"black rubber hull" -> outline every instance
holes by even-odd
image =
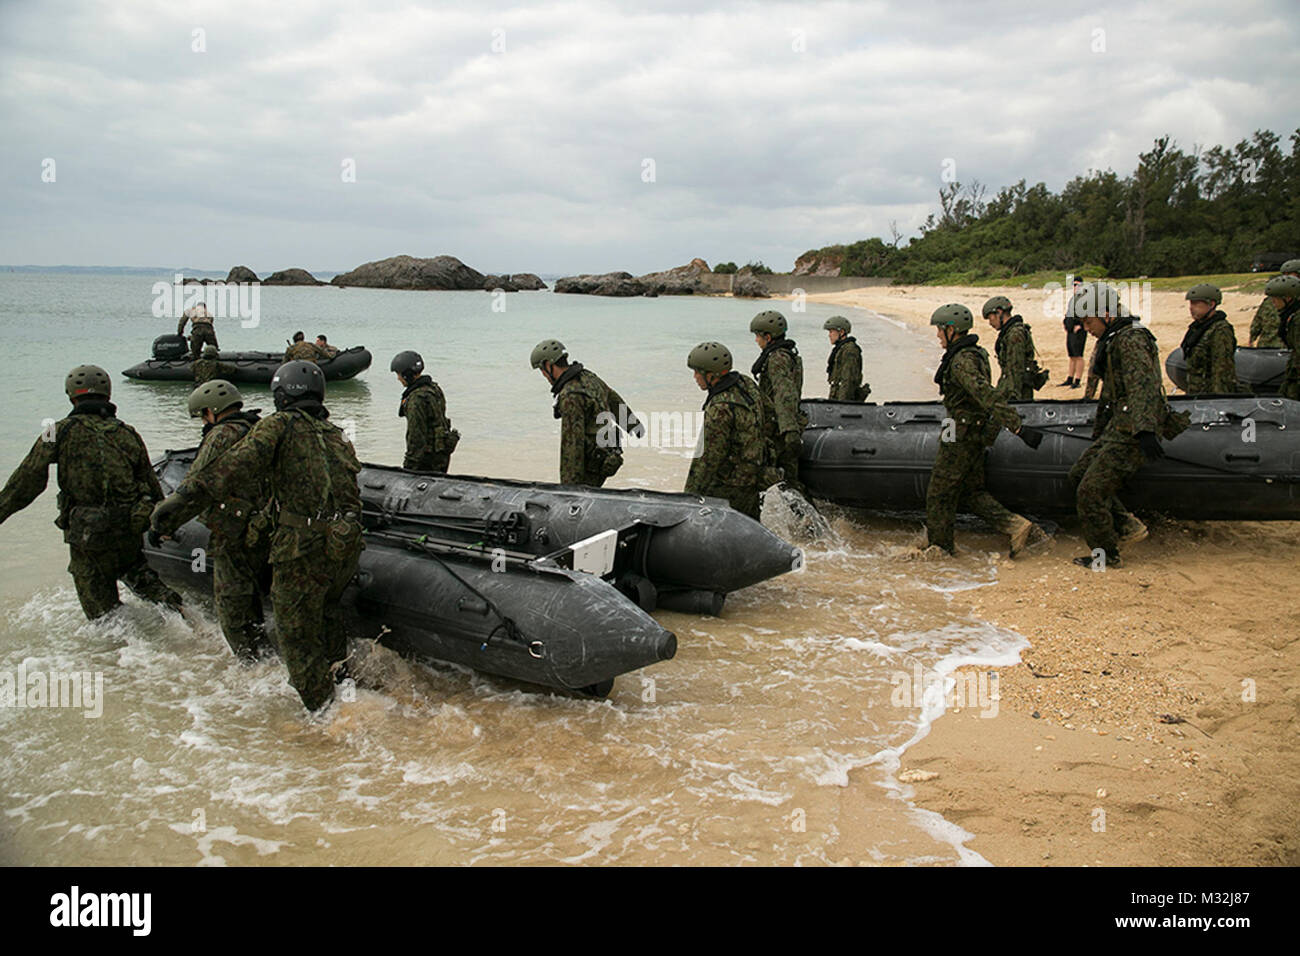
[[[1191,412],[1192,426],[1164,447],[1168,457],[1144,465],[1121,494],[1129,508],[1192,520],[1300,520],[1300,403],[1274,397],[1173,397],[1172,407]],[[804,434],[800,476],[815,497],[846,505],[882,511],[922,511],[945,412],[941,403],[848,404],[809,399],[802,404],[811,421]],[[1036,517],[1074,515],[1075,499],[1067,472],[1090,443],[1095,402],[1070,401],[1016,403],[1025,424],[1049,430],[1037,451],[1003,430],[987,458],[988,489],[1009,509]]]
[[[257,352],[228,352],[222,351],[219,360],[235,365],[239,371],[231,378],[236,383],[256,383],[269,384],[275,372],[283,363],[283,353]],[[151,359],[124,370],[123,374],[134,379],[154,381],[193,381],[192,361],[187,358],[174,360]],[[372,360],[371,353],[363,347],[355,347],[341,352],[332,359],[318,363],[327,381],[344,380],[354,377],[369,367]]]
[[[1278,394],[1281,389],[1286,366],[1290,356],[1290,349],[1269,349],[1238,347],[1234,357],[1238,382],[1255,394]],[[1165,366],[1168,377],[1180,390],[1186,391],[1186,364],[1181,347],[1173,350],[1166,359]]]
[[[494,572],[488,562],[441,558],[369,537],[356,577],[343,596],[348,631],[353,637],[378,638],[387,645],[435,660],[460,664],[488,673],[547,687],[604,692],[615,677],[675,656],[677,638],[606,581],[588,574],[556,568]],[[165,579],[189,590],[211,591],[211,564],[201,573],[193,570],[194,549],[206,549],[209,531],[197,521],[190,521],[171,540],[144,547],[147,560]]]

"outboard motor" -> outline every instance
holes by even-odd
[[[157,360],[175,360],[184,358],[188,353],[188,344],[184,335],[176,334],[168,334],[157,337],[152,343],[152,357]]]

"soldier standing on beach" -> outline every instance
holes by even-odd
[[[1236,342],[1235,333],[1224,312],[1217,308],[1222,301],[1222,291],[1210,284],[1203,283],[1194,286],[1186,292],[1191,322],[1181,344],[1186,365],[1186,394],[1231,394],[1239,391],[1235,363]]]
[[[698,453],[692,462],[684,489],[688,493],[725,498],[734,509],[760,521],[760,495],[764,487],[763,476],[765,461],[763,403],[757,384],[750,378],[733,370],[731,352],[719,342],[705,342],[696,346],[689,354],[686,365],[693,370],[696,386],[709,393],[703,405],[704,420],[698,442]]]
[[[335,680],[346,676],[346,641],[339,605],[342,593],[357,570],[362,541],[361,504],[357,480],[361,466],[343,432],[327,420],[324,373],[312,362],[295,360],[278,368],[271,385],[277,412],[258,422],[244,438],[200,469],[191,471],[177,489],[153,510],[152,527],[157,534],[171,535],[189,513],[232,501],[263,482],[275,504],[269,558],[272,568],[271,594],[280,651],[291,682],[308,711],[316,711],[332,700]]]
[[[69,568],[82,609],[88,619],[100,618],[120,605],[119,579],[141,598],[180,609],[183,600],[146,564],[142,551],[142,536],[155,501],[162,499],[162,490],[151,465],[146,446],[135,430],[116,417],[116,408],[111,402],[111,379],[101,367],[86,364],[73,369],[65,379],[65,391],[73,406],[71,413],[43,432],[0,493],[0,523],[35,500],[47,486],[49,466],[57,463],[58,513],[55,523],[63,532],[70,554]]]
[[[803,432],[808,420],[799,407],[803,377],[802,361],[794,341],[786,337],[787,321],[780,312],[769,310],[757,314],[751,321],[750,329],[762,351],[751,369],[764,400],[769,459],[781,473],[784,483],[802,495],[805,490],[798,477],[798,466]]]
[[[1039,368],[1031,330],[1020,315],[1012,315],[1012,303],[1007,297],[999,295],[989,298],[983,306],[982,315],[998,334],[995,344],[995,354],[1001,370],[996,390],[1009,401],[1034,401],[1034,391],[1047,381],[1047,373]]]
[[[253,476],[239,488],[240,495],[210,502],[205,509],[192,497],[189,507],[177,511],[172,518],[174,527],[197,515],[210,533],[208,553],[213,563],[213,596],[218,619],[228,644],[238,660],[251,663],[271,647],[263,623],[262,596],[269,573],[270,534],[269,489],[263,476]],[[259,410],[243,410],[243,396],[233,384],[219,378],[198,386],[190,396],[188,406],[191,417],[200,417],[204,422],[202,443],[189,471],[199,473],[246,437],[259,420]]]
[[[560,483],[599,487],[621,467],[623,459],[617,428],[625,428],[630,435],[644,436],[644,428],[618,393],[580,363],[570,363],[566,348],[556,339],[547,339],[535,346],[530,357],[531,367],[539,370],[551,385],[551,390],[556,399],[552,414],[561,424]]]
[[[1249,342],[1251,347],[1262,348],[1287,348],[1280,331],[1281,320],[1273,298],[1266,293],[1265,297],[1257,309],[1250,327]],[[1300,278],[1300,259],[1294,259],[1284,262],[1279,274]]]
[[[459,432],[453,429],[446,413],[446,401],[441,388],[429,375],[425,375],[423,357],[417,352],[408,350],[398,353],[389,365],[404,388],[397,415],[406,419],[406,449],[403,462],[403,469],[443,473],[448,471],[450,458],[459,440]]]
[[[1272,278],[1266,286],[1265,292],[1271,299],[1278,313],[1280,321],[1279,332],[1285,347],[1290,349],[1291,353],[1286,367],[1281,393],[1282,397],[1300,400],[1300,313],[1300,278],[1289,274]]]
[[[210,344],[215,348],[219,348],[213,325],[213,319],[204,303],[200,302],[190,308],[185,310],[178,325],[177,334],[183,336],[187,322],[192,324],[192,332],[190,338],[190,351],[192,360],[198,359],[205,344]]]
[[[871,387],[863,382],[863,361],[861,348],[851,334],[851,323],[844,316],[833,316],[825,321],[823,328],[828,331],[828,337],[832,347],[827,364],[827,377],[830,388],[829,399],[833,401],[862,402],[870,395]]]
[[[1147,527],[1128,511],[1118,496],[1122,486],[1147,461],[1165,456],[1158,437],[1173,438],[1186,426],[1185,419],[1170,412],[1163,388],[1159,353],[1154,335],[1120,304],[1118,290],[1101,282],[1086,285],[1074,298],[1069,307],[1097,340],[1093,362],[1102,384],[1091,443],[1070,471],[1069,477],[1076,490],[1077,511],[1089,549],[1104,552],[1107,567],[1120,564],[1119,545],[1145,539]],[[1096,566],[1093,553],[1073,559],[1081,566]]]
[[[926,497],[927,545],[938,547],[951,554],[954,550],[954,526],[958,508],[964,500],[970,510],[1010,537],[1010,556],[1014,558],[1028,547],[1050,540],[1043,528],[1006,508],[985,489],[985,449],[993,444],[1001,428],[1007,428],[1032,448],[1037,448],[1043,437],[1034,429],[1022,426],[1020,416],[992,386],[989,357],[971,331],[974,317],[968,307],[958,304],[946,304],[933,312],[930,322],[945,353],[934,379],[939,386],[948,418],[944,423]]]

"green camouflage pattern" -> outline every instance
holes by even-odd
[[[1002,427],[1014,432],[1020,428],[1021,420],[1017,412],[1009,406],[1007,398],[992,386],[990,361],[987,352],[977,344],[955,350],[939,388],[945,408],[955,425],[954,437],[958,442],[976,435],[984,445],[992,445]]]
[[[861,349],[853,336],[845,336],[833,351],[828,374],[829,396],[831,401],[854,402],[864,401],[870,392],[870,386],[863,383],[863,359]]]
[[[623,398],[593,372],[577,366],[581,370],[562,383],[557,395],[555,411],[561,422],[560,483],[600,487],[617,469],[621,462],[621,452],[617,446],[602,447],[603,440],[613,433],[613,426],[598,418],[602,412],[609,412],[614,423],[619,421],[619,406],[626,406]],[[624,420],[631,420],[629,407]]]
[[[347,656],[338,603],[344,589],[356,571],[362,544],[360,517],[362,507],[356,479],[361,467],[351,445],[335,425],[304,410],[315,403],[303,402],[259,421],[242,440],[188,475],[177,492],[195,499],[201,507],[246,495],[261,482],[268,483],[274,522],[269,554],[272,571],[271,594],[280,651],[293,685],[308,710],[316,710],[333,699],[333,667]]]
[[[808,420],[799,407],[802,392],[803,372],[802,359],[793,348],[773,348],[769,346],[755,365],[758,387],[764,403],[763,410],[767,435],[767,454],[770,463],[780,470],[782,479],[796,491],[804,494],[805,490],[797,475],[802,433]]]
[[[1022,320],[1013,323],[1009,322],[996,340],[995,353],[1000,369],[999,379],[995,390],[1008,401],[1034,401],[1034,379],[1040,372],[1030,326]]]
[[[319,364],[323,356],[314,343],[303,341],[290,345],[285,351],[283,360],[284,364],[295,360],[304,360]]]
[[[182,601],[144,562],[141,537],[154,503],[162,498],[162,491],[151,465],[145,444],[133,428],[116,418],[114,406],[107,402],[82,402],[78,411],[55,423],[52,432],[42,433],[0,492],[0,523],[35,500],[47,488],[49,466],[58,464],[59,515],[56,520],[70,549],[70,567],[84,614],[93,620],[120,605],[118,580],[144,599],[179,607]]]
[[[227,381],[232,381],[234,377],[238,375],[239,369],[233,364],[222,362],[216,359],[208,359],[200,358],[192,363],[192,371],[196,385],[200,385],[215,379],[223,379]]]
[[[196,361],[200,359],[202,347],[209,344],[215,347],[219,347],[213,326],[209,323],[195,323],[190,338],[190,354],[192,359]],[[182,329],[177,331],[179,335],[183,330],[184,320],[182,320]]]
[[[1145,459],[1137,441],[1095,441],[1079,458],[1069,472],[1069,478],[1075,489],[1077,512],[1085,539],[1090,549],[1102,548],[1111,555],[1118,553],[1118,539],[1122,530],[1132,517],[1119,498],[1119,493],[1123,486],[1141,467]]]
[[[1159,433],[1168,411],[1158,347],[1154,335],[1140,324],[1133,323],[1119,331],[1109,343],[1104,355],[1104,367],[1097,369],[1102,383],[1093,435],[1095,439],[1110,441],[1136,441],[1132,436],[1145,431]]]
[[[1210,324],[1197,343],[1184,358],[1186,362],[1186,393],[1191,394],[1231,394],[1239,391],[1235,362],[1236,343],[1235,331],[1222,312],[1214,312],[1207,320]]]
[[[1257,309],[1251,323],[1249,334],[1249,339],[1253,347],[1262,348],[1285,348],[1280,335],[1280,316],[1270,297],[1265,297]]]
[[[405,469],[444,473],[448,470],[451,453],[459,437],[458,433],[454,433],[446,413],[445,397],[439,385],[427,376],[422,376],[402,401],[399,414],[407,419],[406,448],[403,463]]]
[[[1283,317],[1289,317],[1287,335],[1285,346],[1291,350],[1280,393],[1285,398],[1300,400],[1300,300],[1291,300],[1278,314]]]
[[[692,461],[684,489],[687,493],[725,498],[733,508],[755,519],[760,520],[760,494],[763,489],[765,464],[763,402],[757,384],[749,377],[734,371],[724,377],[711,389],[704,405],[704,419],[697,445],[698,454]]]

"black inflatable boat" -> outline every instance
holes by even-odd
[[[1238,382],[1253,394],[1276,394],[1280,391],[1285,371],[1290,355],[1290,349],[1273,349],[1238,347],[1234,357]],[[1186,363],[1181,346],[1173,350],[1166,359],[1165,368],[1169,379],[1181,390],[1186,390]]]
[[[1192,427],[1163,445],[1167,457],[1144,465],[1122,493],[1129,508],[1192,520],[1300,520],[1300,402],[1268,397],[1196,396],[1170,398],[1173,409],[1190,412]],[[803,437],[800,476],[815,497],[850,506],[894,512],[922,510],[945,413],[942,403],[847,404],[807,399],[801,404],[811,421]],[[1085,401],[1045,401],[1014,404],[1026,424],[1045,430],[1043,444],[1035,451],[1004,430],[987,454],[988,489],[1010,509],[1034,516],[1061,516],[1075,513],[1075,499],[1067,472],[1090,442],[1096,403]]]
[[[718,614],[726,593],[802,566],[802,552],[719,500],[658,492],[600,490],[556,485],[418,474],[381,466],[366,466],[359,477],[367,532],[359,573],[343,598],[351,631],[418,654],[533,683],[595,694],[607,694],[615,676],[674,656],[677,639],[647,613],[655,607]],[[200,574],[193,570],[194,549],[206,547],[207,529],[192,520],[171,540],[144,549],[150,564],[171,581],[210,589],[210,567]],[[165,490],[172,490],[188,470],[195,451],[168,452],[155,466]]]
[[[124,370],[123,374],[134,379],[154,381],[194,381],[192,363],[184,336],[166,335],[157,338],[153,343],[152,358]],[[237,373],[231,377],[234,383],[256,383],[269,384],[275,372],[284,362],[283,352],[239,351],[220,351],[218,359],[236,367]],[[331,359],[321,360],[318,364],[328,381],[350,379],[368,368],[372,360],[371,353],[365,347],[357,346],[340,352]]]

